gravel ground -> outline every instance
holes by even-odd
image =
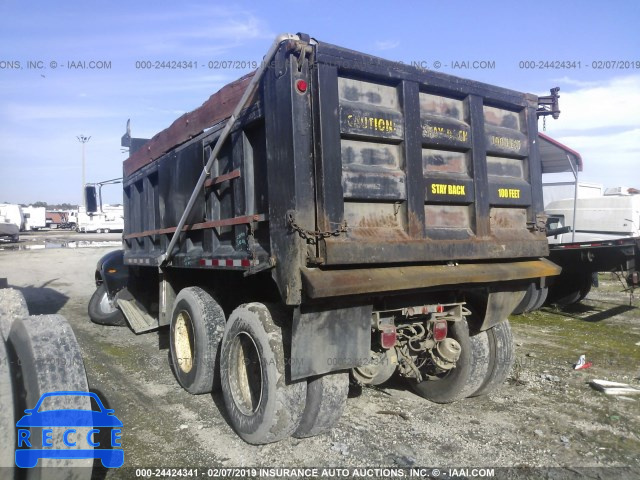
[[[628,467],[617,476],[640,478],[640,397],[609,397],[590,388],[587,382],[594,378],[605,379],[640,385],[640,301],[620,292],[620,286],[607,276],[580,306],[565,312],[549,309],[511,318],[517,349],[518,361],[508,382],[496,394],[447,405],[432,404],[413,394],[408,385],[398,379],[380,388],[352,388],[343,419],[331,432],[304,440],[290,439],[274,444],[256,447],[239,440],[226,420],[221,394],[191,396],[177,384],[168,363],[168,331],[164,330],[136,336],[129,328],[105,327],[90,323],[86,308],[93,289],[94,266],[101,256],[114,248],[90,244],[83,248],[7,249],[0,252],[0,277],[6,277],[9,286],[23,291],[31,314],[62,313],[70,322],[82,348],[90,386],[124,423],[123,440],[126,467],[240,467],[244,466],[311,467],[563,467],[578,478],[605,478],[610,470],[589,470],[589,467]],[[63,236],[35,235],[36,240],[22,240],[20,245],[92,241],[118,242],[119,234],[85,237],[71,233]],[[572,367],[582,353],[594,364],[591,369],[575,371]],[[109,478],[126,476],[122,469],[103,472]]]

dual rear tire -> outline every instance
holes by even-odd
[[[288,312],[278,307],[256,303],[242,305],[234,310],[225,324],[224,314],[218,303],[205,291],[197,287],[189,287],[182,290],[175,299],[170,330],[170,346],[174,372],[178,381],[190,394],[207,393],[221,388],[229,422],[240,437],[252,444],[265,444],[279,441],[292,435],[299,438],[313,436],[330,429],[340,418],[346,405],[349,378],[346,372],[332,373],[298,381],[290,381],[290,333],[288,329]]]
[[[209,393],[219,388],[219,350],[225,327],[225,317],[222,309],[212,296],[199,287],[189,287],[180,291],[175,299],[170,328],[170,350],[173,370],[180,385],[191,394],[200,394]]]
[[[489,394],[502,385],[508,377],[515,360],[515,354],[512,335],[508,319],[485,331],[477,332],[471,336],[467,322],[463,320],[453,323],[450,329],[450,336],[456,340],[461,346],[461,355],[456,363],[456,367],[441,376],[423,381],[414,385],[415,391],[422,397],[437,403],[450,403],[468,397],[475,397]]]
[[[518,315],[527,313],[538,310],[545,304],[549,294],[549,288],[547,287],[538,288],[535,283],[531,283],[527,289],[523,298],[519,304],[516,307],[512,313]]]
[[[193,394],[207,393],[221,388],[229,423],[241,438],[251,444],[265,444],[279,441],[290,436],[301,438],[317,435],[333,427],[339,420],[345,408],[349,385],[348,372],[336,372],[296,381],[291,380],[290,364],[296,360],[291,358],[289,322],[290,313],[281,307],[259,303],[244,304],[233,310],[227,322],[219,304],[205,291],[197,287],[188,287],[179,293],[174,304],[170,333],[171,356],[176,377],[185,390]],[[424,381],[414,386],[418,394],[436,403],[448,403],[465,398],[488,394],[505,382],[515,359],[510,325],[506,320],[485,331],[471,334],[466,320],[451,323],[450,334],[462,347],[456,367],[438,378]]]

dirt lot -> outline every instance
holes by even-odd
[[[400,466],[451,467],[566,467],[579,478],[607,478],[607,470],[591,470],[587,467],[630,467],[621,473],[628,478],[640,478],[640,395],[633,398],[609,397],[590,388],[586,382],[598,378],[640,385],[640,299],[632,301],[607,274],[582,304],[567,312],[548,310],[511,318],[519,359],[508,384],[492,396],[441,406],[419,399],[401,380],[379,389],[352,390],[344,417],[331,432],[306,440],[289,439],[276,444],[257,447],[246,444],[236,436],[225,419],[221,394],[191,396],[177,384],[168,364],[168,334],[166,330],[138,336],[127,328],[92,325],[87,316],[87,304],[94,289],[93,278],[96,261],[118,241],[119,234],[98,235],[96,240],[110,242],[109,246],[84,245],[88,248],[54,248],[0,251],[0,277],[7,277],[9,285],[24,291],[31,314],[62,313],[70,321],[82,348],[90,385],[124,422],[123,441],[126,467],[236,467],[243,466],[312,467]],[[574,371],[572,365],[582,353],[594,364],[589,370]],[[52,243],[44,233],[39,240],[23,240],[20,245]],[[68,238],[95,241],[96,239],[69,233]],[[107,478],[123,476],[123,471],[107,471]],[[49,238],[61,244],[70,241],[56,236]]]

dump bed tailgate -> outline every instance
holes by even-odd
[[[537,97],[433,72],[424,71],[320,43],[316,49],[314,81],[317,87],[314,102],[316,150],[317,219],[319,231],[332,231],[346,222],[346,233],[319,241],[318,255],[326,265],[519,258],[543,256],[548,253],[546,238],[539,230],[537,215],[542,212],[539,157],[537,145]]]

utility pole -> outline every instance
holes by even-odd
[[[85,144],[89,141],[91,137],[83,135],[76,136],[78,140],[82,145],[82,173],[81,200],[78,206],[84,206],[86,210],[84,193],[85,181]]]

